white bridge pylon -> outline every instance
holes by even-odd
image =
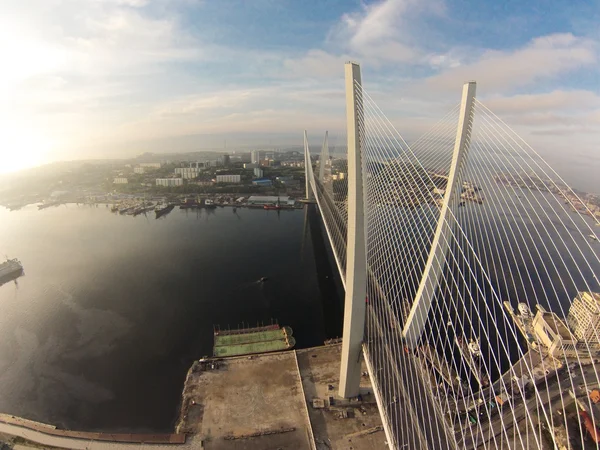
[[[409,146],[362,84],[359,65],[345,64],[347,159],[338,149],[330,159],[328,133],[324,136],[318,169],[313,169],[306,131],[304,137],[307,200],[317,204],[345,291],[339,396],[351,399],[359,394],[363,358],[368,372],[389,448],[464,449],[542,448],[549,431],[557,430],[582,445],[600,435],[600,410],[587,393],[600,386],[600,367],[590,362],[600,357],[600,322],[592,329],[579,320],[585,313],[600,316],[600,249],[598,245],[600,220],[594,195],[577,193],[511,128],[476,98],[476,82],[464,83],[461,101],[427,132]],[[575,431],[568,426],[585,417],[586,425]]]
[[[453,155],[446,188],[435,233],[428,258],[419,287],[403,329],[403,335],[409,348],[415,348],[421,338],[432,302],[438,288],[444,268],[452,233],[451,225],[457,222],[449,220],[450,213],[459,206],[465,165],[470,146],[471,131],[473,122],[474,102],[476,91],[476,83],[472,81],[463,85],[463,90]]]

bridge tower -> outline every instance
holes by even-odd
[[[326,161],[329,159],[328,134],[328,131],[326,131],[321,151],[319,158],[319,180],[322,184],[324,181]]]
[[[309,180],[310,180],[310,171],[309,169],[312,163],[310,156],[308,140],[307,136],[307,132],[305,129],[304,134],[304,152],[305,174],[305,190],[306,200],[309,201],[314,200],[314,194],[312,191]]]
[[[456,222],[449,219],[451,211],[457,207],[460,201],[464,168],[469,149],[474,110],[474,101],[476,90],[476,83],[472,81],[464,84],[463,90],[452,162],[439,218],[426,265],[411,309],[404,326],[403,335],[408,346],[412,348],[416,347],[422,334],[434,296],[439,285],[452,236],[451,224]]]
[[[348,208],[345,301],[339,395],[345,398],[358,396],[361,373],[362,342],[364,334],[366,301],[366,254],[365,221],[363,193],[363,169],[361,150],[364,134],[364,129],[360,120],[363,116],[361,74],[359,65],[351,62],[345,64],[346,109],[347,115],[348,179]]]

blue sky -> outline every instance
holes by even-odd
[[[0,95],[7,99],[0,107],[0,135],[3,143],[4,171],[45,161],[97,157],[128,157],[147,150],[175,151],[217,147],[226,137],[230,147],[250,142],[278,145],[300,142],[304,128],[317,138],[327,129],[340,135],[344,134],[343,62],[351,58],[362,64],[364,85],[408,140],[416,138],[458,102],[462,83],[470,78],[478,80],[478,97],[516,129],[543,154],[560,155],[567,144],[593,159],[597,154],[600,134],[599,1],[566,1],[380,0],[375,1],[331,0],[53,0],[5,1],[0,3],[0,49],[6,68],[0,75]]]

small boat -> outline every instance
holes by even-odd
[[[271,205],[267,204],[263,205],[263,208],[266,210],[280,210],[281,208],[279,197],[278,197],[275,205]]]
[[[268,281],[268,277],[262,277],[258,280],[262,283],[264,283],[264,282]]]
[[[237,209],[235,206],[233,209],[233,213],[236,213]]]
[[[196,198],[190,197],[186,198],[180,206],[180,209],[185,209],[196,208],[200,206]]]
[[[208,208],[213,209],[217,207],[212,199],[206,199],[204,203],[205,207]]]
[[[597,241],[598,241],[598,237],[594,234],[591,234],[589,235],[590,239]]]

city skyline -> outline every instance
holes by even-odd
[[[8,100],[0,113],[3,124],[4,161],[1,173],[60,159],[130,157],[147,150],[170,152],[219,146],[226,138],[231,145],[270,134],[261,144],[286,145],[300,141],[301,129],[328,131],[344,140],[342,62],[353,59],[361,61],[370,82],[365,86],[408,140],[417,138],[457,103],[462,82],[472,78],[479,82],[480,99],[500,114],[554,165],[569,162],[572,172],[597,170],[600,163],[594,151],[600,127],[600,98],[594,81],[597,77],[598,36],[593,26],[599,10],[591,4],[570,8],[567,2],[512,4],[510,8],[462,1],[398,1],[304,3],[263,1],[254,3],[157,0],[101,0],[90,2],[37,1],[35,5],[3,5],[5,53],[12,63],[2,76]]]

